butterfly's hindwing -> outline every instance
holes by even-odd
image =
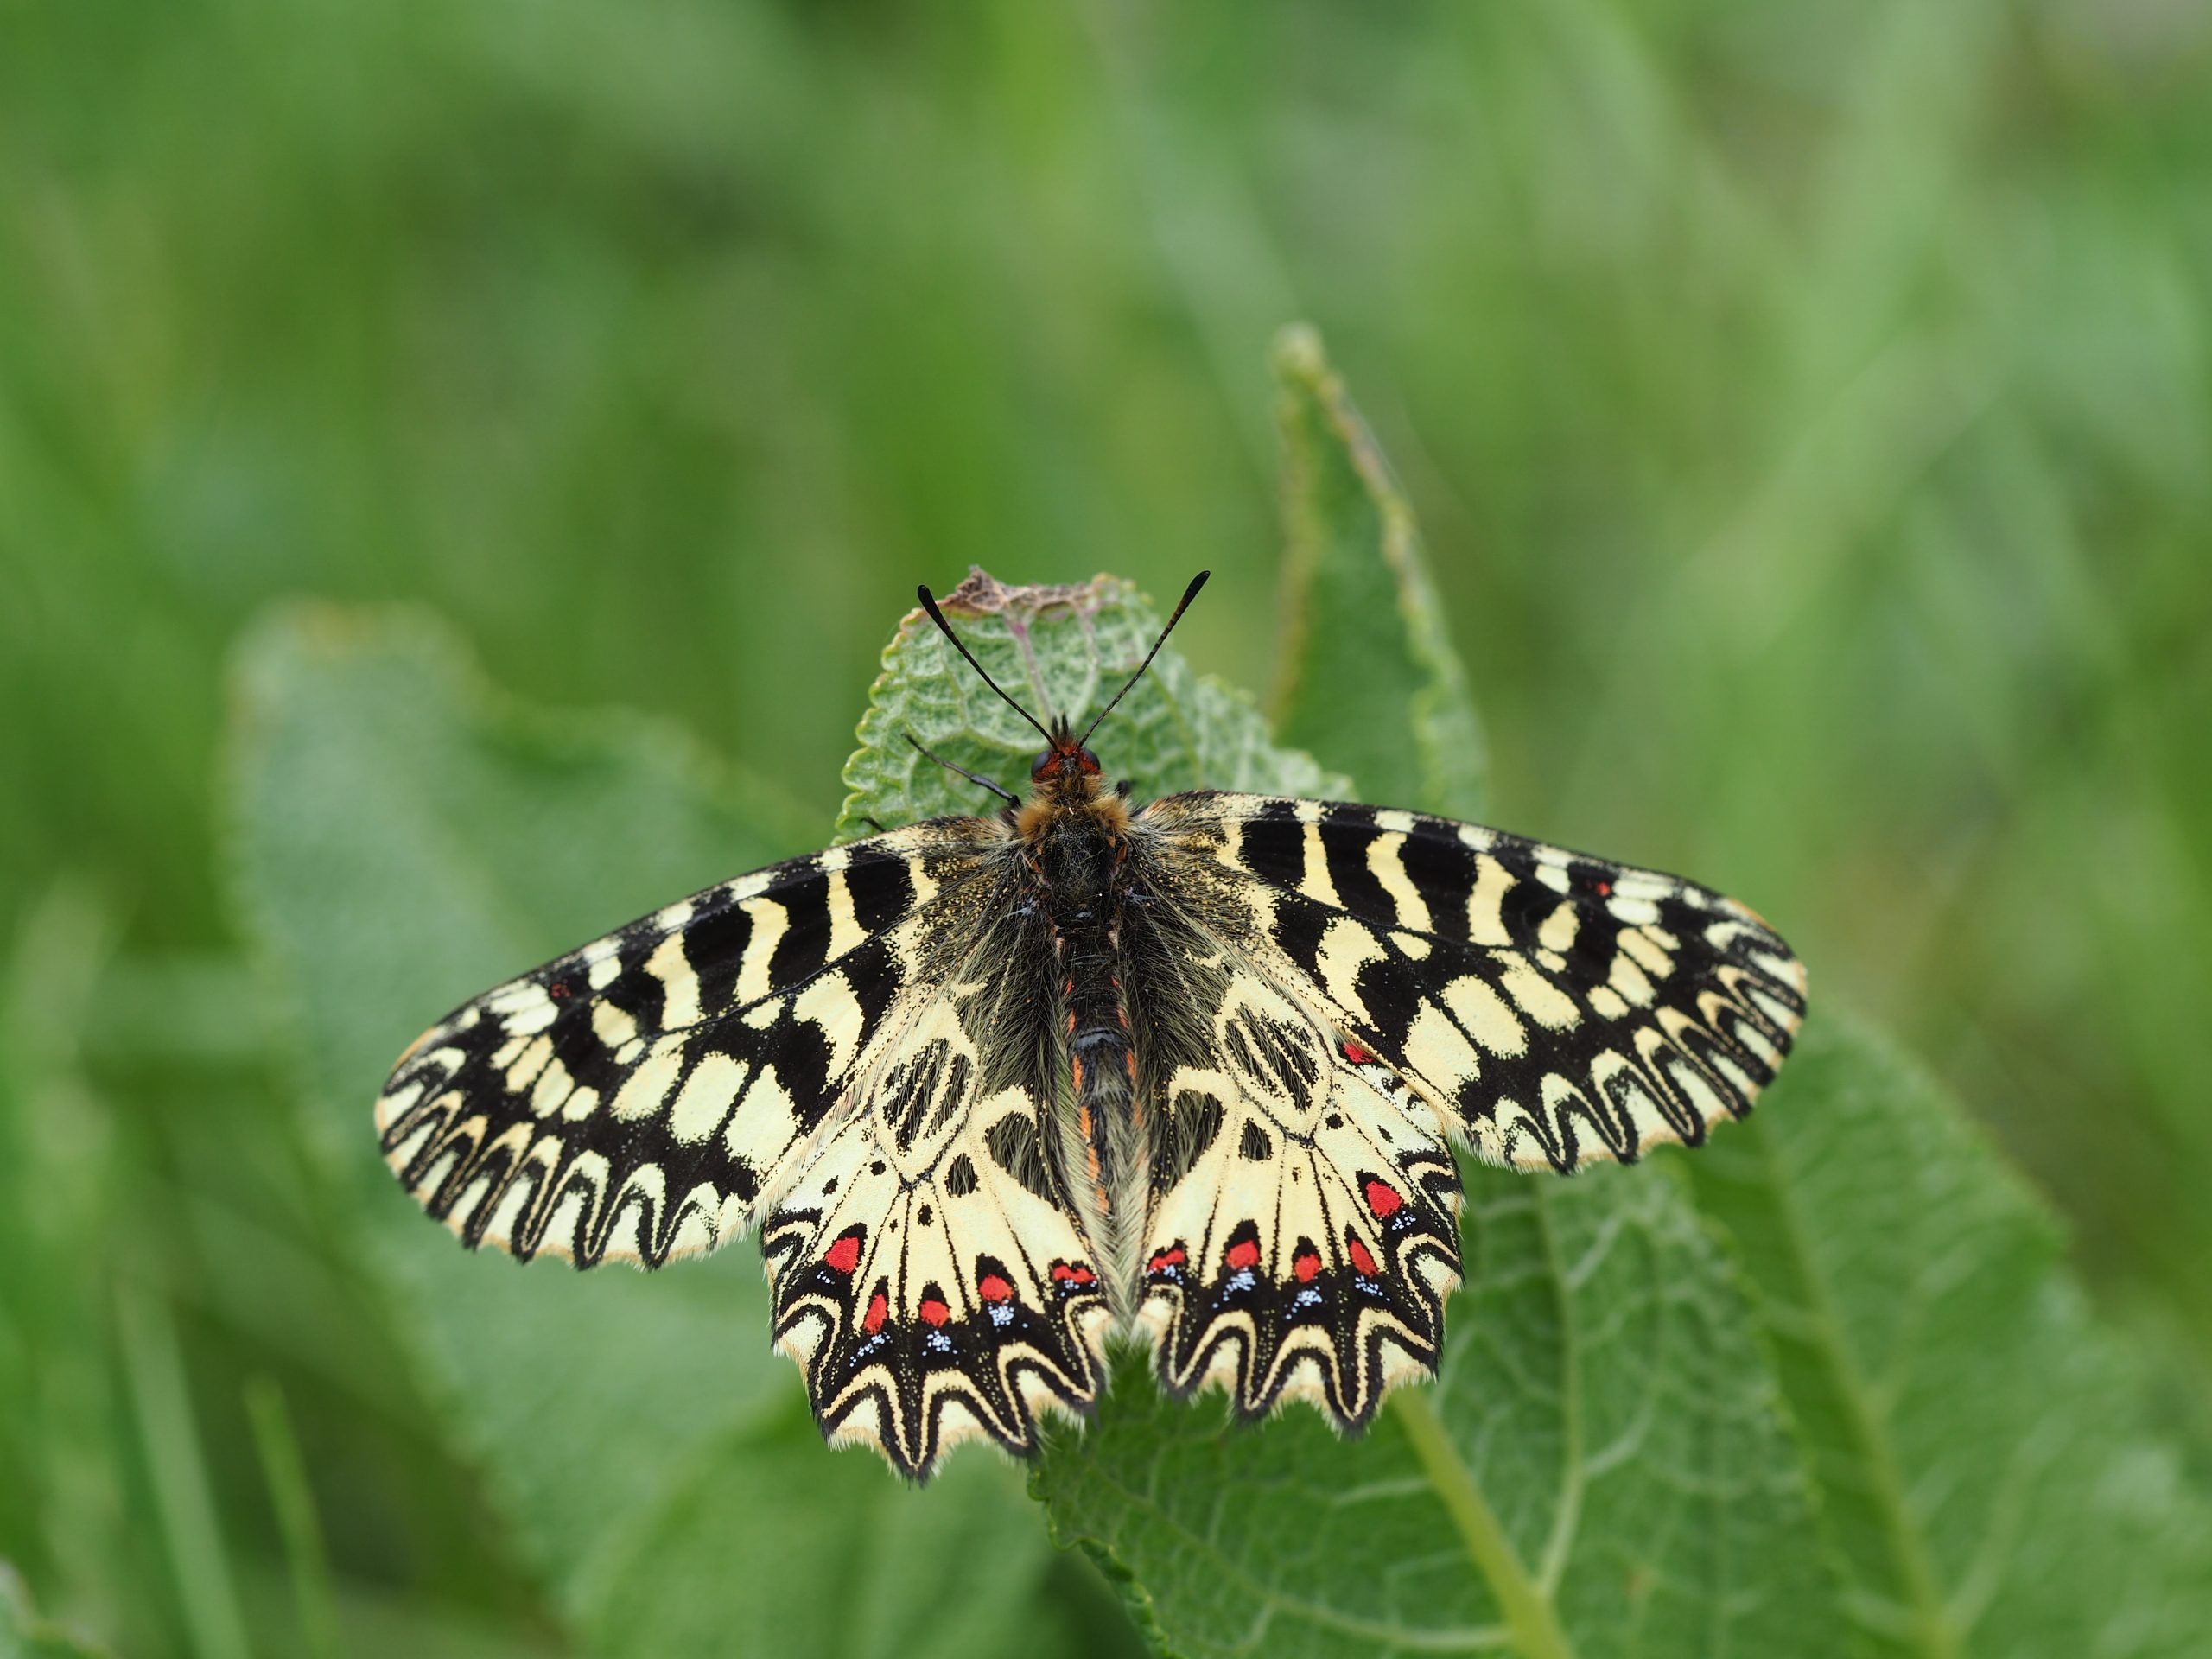
[[[1344,1045],[1304,1007],[1255,971],[1236,975],[1214,1018],[1218,1063],[1183,1068],[1167,1081],[1166,1131],[1151,1221],[1140,1324],[1156,1345],[1158,1373],[1171,1391],[1186,1395],[1211,1383],[1227,1387],[1243,1414],[1262,1414],[1288,1399],[1309,1399],[1347,1428],[1364,1425],[1392,1382],[1433,1371],[1441,1348],[1444,1301],[1459,1282],[1457,1174],[1434,1112],[1370,1054]]]
[[[1492,1162],[1568,1171],[1592,1155],[1631,1160],[1654,1143],[1700,1141],[1716,1118],[1744,1115],[1787,1052],[1805,1007],[1803,969],[1782,940],[1745,907],[1694,882],[1588,858],[1474,825],[1355,805],[1202,792],[1155,802],[1144,814],[1167,890],[1185,893],[1262,967],[1307,988],[1352,1038],[1401,1071]]]
[[[932,925],[1005,844],[998,826],[976,820],[936,820],[751,874],[677,903],[469,1001],[416,1041],[395,1068],[375,1114],[385,1157],[427,1209],[473,1246],[489,1243],[525,1259],[545,1251],[588,1267],[609,1257],[650,1265],[709,1250],[750,1229],[762,1207],[790,1179],[904,993],[924,971],[938,931]]]
[[[1046,1409],[1087,1411],[1098,1392],[1107,1297],[1052,1160],[1042,1080],[1001,1084],[1007,1010],[991,978],[1019,971],[1027,957],[1016,951],[969,984],[956,983],[891,1039],[855,1089],[861,1105],[816,1154],[764,1227],[763,1245],[773,1282],[775,1338],[803,1366],[817,1417],[830,1439],[873,1444],[904,1474],[925,1475],[948,1446],[982,1436],[1018,1453],[1034,1449],[1037,1417]]]

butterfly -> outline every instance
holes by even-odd
[[[1460,1281],[1455,1140],[1491,1164],[1555,1173],[1704,1138],[1720,1120],[1744,1116],[1787,1055],[1806,1007],[1803,967],[1758,914],[1707,887],[1469,823],[1362,804],[1198,790],[1133,806],[1127,784],[1109,787],[1089,739],[1147,667],[1207,578],[1198,575],[1136,671],[1079,736],[1064,715],[1043,725],[984,672],[924,586],[922,607],[977,674],[1044,738],[1026,797],[940,760],[1001,803],[989,816],[932,817],[751,873],[680,900],[466,1002],[404,1052],[375,1109],[383,1154],[410,1192],[470,1247],[657,1268],[759,1230],[772,1289],[773,1340],[797,1361],[825,1437],[875,1446],[902,1475],[925,1478],[950,1446],[976,1438],[1027,1454],[1048,1414],[1088,1413],[1103,1388],[1109,1335],[1148,1347],[1160,1384],[1179,1397],[1223,1386],[1246,1417],[1305,1399],[1348,1431],[1366,1425],[1391,1386],[1434,1374],[1446,1300]]]

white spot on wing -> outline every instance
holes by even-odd
[[[574,1081],[565,1066],[556,1058],[550,1060],[539,1075],[531,1094],[530,1110],[537,1116],[543,1118],[558,1109],[567,1099],[574,1086]]]
[[[762,1169],[770,1166],[790,1143],[796,1127],[796,1106],[772,1065],[763,1065],[747,1090],[741,1109],[732,1115],[724,1135],[724,1145],[729,1154]]]
[[[694,1066],[670,1109],[670,1131],[677,1140],[690,1144],[706,1140],[719,1126],[742,1087],[748,1071],[741,1062],[725,1053],[711,1052],[702,1057]]]
[[[1579,1022],[1579,1014],[1573,1001],[1527,963],[1516,963],[1508,966],[1501,976],[1501,988],[1529,1018],[1540,1025],[1556,1030],[1568,1030]]]
[[[1447,1012],[1433,1004],[1426,1004],[1411,1025],[1406,1040],[1406,1064],[1437,1085],[1454,1084],[1479,1075],[1480,1065],[1477,1052]]]
[[[1370,843],[1367,852],[1367,866],[1395,906],[1399,925],[1408,929],[1433,931],[1433,925],[1428,907],[1404,868],[1402,855],[1404,839],[1402,836],[1381,836]]]
[[[1528,1033],[1513,1008],[1483,979],[1470,974],[1448,984],[1440,998],[1465,1029],[1482,1047],[1506,1058],[1515,1057],[1527,1051]]]
[[[541,1034],[531,1040],[512,1064],[506,1073],[507,1088],[512,1092],[519,1094],[530,1087],[553,1054],[550,1038]]]
[[[1357,982],[1359,968],[1383,954],[1370,932],[1364,927],[1345,919],[1331,922],[1322,937],[1316,957],[1317,972],[1329,992],[1338,1002],[1353,1008],[1363,1007],[1357,996]]]
[[[613,1100],[613,1112],[619,1120],[633,1121],[651,1116],[658,1111],[681,1071],[682,1056],[680,1045],[671,1043],[651,1052],[623,1083]]]
[[[738,1004],[748,1004],[767,995],[771,989],[769,969],[776,947],[789,926],[789,915],[785,906],[769,899],[756,899],[747,901],[743,907],[752,924],[752,931],[744,953],[735,989]]]
[[[1299,886],[1300,890],[1306,897],[1333,908],[1344,908],[1328,870],[1325,853],[1318,823],[1308,819],[1306,824],[1303,841],[1304,867]],[[1300,803],[1302,817],[1304,809],[1313,804]]]
[[[675,933],[662,940],[644,966],[664,986],[664,1005],[659,1024],[663,1030],[680,1029],[697,1023],[701,1016],[698,982],[686,957],[683,936]]]
[[[1548,950],[1562,953],[1571,949],[1579,927],[1580,918],[1575,906],[1570,902],[1556,906],[1539,928],[1538,942]]]
[[[1502,918],[1502,902],[1516,884],[1513,877],[1503,864],[1492,858],[1478,858],[1477,879],[1467,902],[1467,924],[1469,942],[1478,946],[1501,947],[1512,944]]]
[[[864,942],[868,933],[857,922],[848,881],[841,866],[829,878],[826,897],[830,923],[827,959],[833,962]]]
[[[638,1034],[638,1023],[630,1013],[607,1001],[602,1001],[594,1004],[591,1012],[592,1029],[601,1041],[611,1049],[619,1049]]]

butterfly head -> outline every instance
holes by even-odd
[[[1055,721],[1048,734],[1050,745],[1037,756],[1031,771],[1031,784],[1040,790],[1084,779],[1096,779],[1102,772],[1097,757],[1076,736],[1064,718]]]
[[[1007,702],[1046,740],[1047,747],[1039,753],[1032,767],[1033,798],[1018,812],[1025,836],[1039,813],[1105,800],[1100,762],[1088,747],[1088,738],[1148,668],[1176,623],[1211,575],[1203,570],[1194,577],[1141,663],[1078,737],[1065,715],[1055,715],[1049,728],[994,681],[947,622],[926,585],[918,588],[918,596],[929,618],[992,691]],[[985,784],[1014,805],[1014,798],[996,785]]]

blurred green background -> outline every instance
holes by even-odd
[[[221,777],[226,651],[261,607],[286,594],[424,603],[455,620],[499,683],[532,702],[632,705],[676,719],[828,825],[874,659],[918,580],[1070,580],[1111,569],[1170,595],[1202,564],[1217,577],[1182,633],[1195,664],[1264,690],[1275,645],[1276,509],[1267,341],[1290,318],[1313,319],[1404,476],[1490,729],[1500,818],[1514,828],[1705,878],[1757,904],[1812,963],[1817,995],[1872,1013],[1931,1061],[2064,1211],[2103,1306],[2147,1339],[2172,1414],[2199,1412],[2212,1353],[2212,12],[2193,0],[1516,0],[1198,9],[1137,3],[756,6],[706,0],[0,2],[0,1548],[42,1604],[137,1654],[194,1652],[189,1584],[134,1517],[199,1490],[207,1508],[163,1522],[234,1564],[256,1645],[279,1652],[286,1573],[265,1469],[297,1452],[361,1651],[551,1651],[549,1621],[482,1522],[470,1478],[404,1397],[400,1343],[311,1217],[273,1201],[293,1163],[264,1006],[226,907]],[[281,1351],[262,1313],[277,1297],[317,1305],[349,1346],[321,1370]],[[32,1143],[84,1179],[19,1190]],[[252,1381],[280,1376],[290,1427]]]

